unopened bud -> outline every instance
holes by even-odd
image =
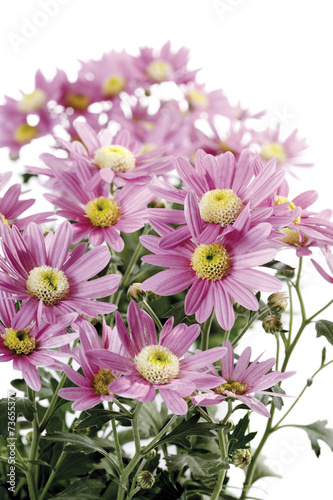
[[[289,297],[286,292],[277,292],[273,294],[271,294],[268,298],[268,299],[267,303],[273,313],[279,313],[284,312],[288,304],[288,299]]]
[[[139,302],[145,298],[146,294],[146,292],[140,289],[140,287],[141,283],[134,283],[128,288],[127,295],[128,299],[130,300],[132,299],[136,301],[137,302]]]
[[[137,484],[142,488],[148,489],[152,487],[154,485],[155,481],[154,477],[153,476],[149,471],[145,470],[138,474],[137,479]]]
[[[228,432],[232,432],[235,428],[235,425],[233,421],[232,420],[228,420],[225,424],[224,430]]]
[[[248,449],[237,449],[232,455],[232,462],[235,466],[240,468],[243,469],[248,466],[251,462],[252,457]]]
[[[155,198],[148,204],[148,208],[166,208],[167,205],[166,200],[165,200],[161,198]]]
[[[32,441],[33,436],[33,432],[31,431],[30,431],[25,435],[27,436],[25,436],[28,443],[31,443]]]
[[[149,461],[155,458],[157,454],[157,452],[155,448],[151,449],[147,454],[145,454],[144,458],[148,461]]]
[[[280,318],[274,315],[269,315],[263,320],[262,325],[266,333],[270,333],[274,334],[279,332],[281,331],[283,327]]]
[[[293,268],[289,268],[291,269],[278,270],[276,274],[277,276],[281,276],[286,277],[291,279],[294,278],[295,274],[295,269]]]
[[[248,313],[248,310],[243,306],[236,302],[233,303],[233,308],[235,312],[239,315],[245,314]]]

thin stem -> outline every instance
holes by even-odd
[[[252,326],[254,322],[258,319],[264,314],[269,311],[270,311],[270,307],[268,306],[267,306],[262,309],[262,310],[255,313],[251,319],[243,329],[236,337],[233,341],[232,344],[234,348],[241,339],[248,329]]]
[[[135,487],[137,480],[137,478],[139,474],[143,469],[147,462],[146,458],[141,461],[141,463],[137,469],[137,470],[133,478],[132,485],[127,498],[130,499],[134,496],[136,489],[135,491]],[[139,487],[138,489],[140,490],[141,488]]]
[[[65,373],[64,372],[54,393],[50,402],[50,404],[45,413],[44,416],[41,421],[39,429],[41,434],[45,429],[54,412],[55,407],[58,401],[59,396],[58,395],[58,391],[64,386],[67,377]]]
[[[51,473],[47,482],[39,498],[39,500],[44,500],[51,485],[67,453],[63,450],[60,455],[56,463],[54,468]]]
[[[124,469],[120,444],[119,442],[119,438],[116,424],[115,419],[112,419],[111,422],[112,427],[113,439],[115,446],[116,453],[118,461],[119,467],[120,472],[122,473]],[[110,403],[110,408],[111,410],[112,406]]]
[[[218,436],[221,454],[221,460],[225,462],[228,458],[228,442],[227,433],[229,432],[222,428],[218,432]],[[222,469],[219,473],[211,499],[212,500],[216,500],[219,498],[223,485],[226,473],[226,469]],[[228,400],[228,409],[227,413],[221,423],[221,424],[225,424],[230,416],[232,412],[232,401]]]
[[[279,333],[276,333],[275,335],[277,344],[276,357],[276,362],[275,369],[278,370],[279,362],[280,343],[279,338]]]
[[[142,308],[151,316],[157,326],[160,332],[162,329],[162,324],[155,312],[144,298],[141,303],[142,304]]]
[[[333,298],[332,300],[327,303],[327,304],[314,314],[310,317],[309,317],[307,321],[310,322],[318,315],[331,305],[333,302]]]
[[[29,457],[29,463],[26,471],[26,475],[29,493],[30,499],[33,500],[38,500],[38,493],[36,473],[36,466],[30,461],[35,461],[38,456],[38,448],[40,435],[39,430],[38,422],[37,413],[34,413],[32,439],[31,447]],[[35,392],[27,386],[27,390],[29,398],[35,407]]]
[[[143,247],[140,241],[140,239],[133,253],[125,272],[121,281],[120,286],[122,288],[126,288],[126,287],[129,283],[129,278],[134,266],[136,263],[140,255],[141,251]],[[147,235],[150,229],[150,228],[149,224],[146,224],[144,229],[142,235]]]
[[[289,295],[289,305],[290,309],[289,322],[289,330],[287,342],[287,346],[285,347],[289,347],[291,340],[293,324],[293,291],[291,283],[288,280],[287,285],[288,283]]]
[[[139,413],[143,403],[139,401],[138,402],[133,415],[133,422],[132,424],[133,436],[135,447],[136,453],[140,453],[141,449],[140,434],[139,430],[138,419]]]
[[[173,415],[170,419],[156,436],[156,437],[152,439],[150,443],[145,447],[143,449],[141,454],[145,454],[152,449],[159,440],[167,431],[171,425],[175,422],[178,417],[177,415]]]
[[[132,413],[129,412],[114,396],[113,403],[115,403],[118,407],[118,408],[122,410],[128,417],[132,417]]]
[[[214,316],[214,312],[212,312],[208,319],[203,323],[201,341],[201,350],[204,351],[208,349],[209,347],[209,339],[210,331]]]

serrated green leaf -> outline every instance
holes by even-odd
[[[187,436],[197,436],[214,437],[214,433],[211,431],[215,431],[222,428],[220,424],[202,423],[197,423],[200,417],[199,413],[187,420],[183,420],[178,426],[165,436],[157,442],[156,446],[169,442],[175,443],[179,446],[185,448],[191,448],[191,443]]]
[[[54,469],[54,467],[52,467],[49,463],[42,460],[28,460],[28,462],[33,464],[36,465],[45,466],[49,468]]]
[[[106,487],[100,480],[89,478],[84,478],[77,481],[71,485],[62,492],[52,497],[55,500],[59,499],[64,500],[96,500],[100,499],[101,495],[101,491]]]
[[[197,456],[184,454],[180,455],[170,455],[165,458],[169,471],[179,470],[185,466],[189,467],[193,477],[199,480],[207,477],[211,477],[216,475],[223,469],[229,469],[229,465],[227,461],[223,461],[219,458],[208,459]]]
[[[84,419],[80,424],[76,426],[76,430],[79,430],[94,427],[100,428],[101,427],[112,419],[116,419],[120,421],[124,419],[130,420],[132,418],[124,413],[113,411],[101,409],[88,409],[87,412],[89,416]]]
[[[142,405],[138,418],[140,428],[140,432],[142,436],[146,438],[151,437],[155,437],[158,433],[164,426],[168,419],[168,411],[166,406],[163,402],[159,410],[155,401],[152,402],[146,403]]]
[[[248,448],[248,443],[256,437],[257,432],[251,432],[246,434],[248,428],[249,422],[249,415],[247,414],[241,419],[240,419],[232,433],[229,433],[229,454],[231,454],[238,449],[243,449]]]
[[[331,322],[327,320],[320,320],[315,322],[315,326],[317,334],[317,338],[321,336],[324,336],[332,346],[333,344],[333,322]]]
[[[313,449],[317,457],[319,457],[321,449],[319,445],[318,440],[324,441],[330,448],[333,452],[333,429],[326,428],[327,420],[319,421],[312,424],[306,426],[298,425],[293,425],[293,427],[301,428],[306,431],[310,440],[312,449]]]
[[[276,473],[265,464],[266,457],[264,455],[260,454],[257,460],[252,484],[256,481],[264,477],[281,477],[280,475]]]

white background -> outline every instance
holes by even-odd
[[[331,23],[333,13],[330,0],[288,0],[169,0],[165,2],[150,0],[99,0],[92,2],[85,0],[62,0],[52,16],[42,18],[38,13],[43,12],[40,1],[18,0],[3,3],[0,10],[1,64],[0,96],[5,94],[17,97],[17,88],[29,93],[33,89],[34,73],[39,67],[49,75],[58,67],[74,75],[78,66],[77,59],[99,58],[104,51],[124,48],[133,53],[141,46],[161,47],[169,38],[174,48],[185,46],[191,49],[191,68],[201,67],[200,81],[207,83],[210,89],[222,88],[233,103],[240,101],[254,111],[268,109],[267,124],[282,120],[284,134],[298,127],[301,135],[307,137],[309,145],[307,160],[315,163],[315,168],[299,170],[299,180],[289,177],[293,196],[307,189],[317,189],[320,197],[314,208],[318,210],[332,206],[332,174],[333,162],[331,153],[333,102],[332,98],[333,80],[332,63],[333,33]],[[269,465],[283,475],[283,480],[273,479],[256,483],[264,490],[251,489],[253,496],[273,500],[299,498],[310,500],[315,496],[323,500],[331,499],[332,454],[327,445],[322,442],[322,453],[319,461],[312,452],[307,436],[301,430],[285,429],[275,434],[264,451]],[[309,424],[326,418],[333,428],[331,396],[333,370],[329,368],[321,373],[299,403],[288,423]],[[325,339],[316,339],[312,324],[305,332],[302,346],[297,348],[289,368],[297,370],[297,374],[283,385],[289,394],[297,395],[310,375],[317,369]],[[319,278],[310,263],[306,261],[304,271],[306,303],[310,316],[332,297],[332,286]],[[263,333],[259,328],[258,332],[251,332],[243,339],[242,346],[252,344],[255,355],[265,350],[266,358],[274,353],[274,338]],[[10,163],[5,152],[0,150],[0,173],[12,169],[20,173],[23,163],[36,164],[40,150],[31,147],[17,164]],[[22,36],[27,21],[45,24],[38,28],[26,43],[13,42],[14,36]],[[5,397],[12,373],[7,365],[0,366],[1,382],[1,397]],[[263,429],[264,417],[254,418],[252,430]],[[294,256],[282,253],[280,259],[292,264]],[[333,320],[332,311],[327,311],[321,318]],[[328,359],[332,357],[332,346],[327,345]],[[233,485],[242,472],[238,470],[233,479]]]

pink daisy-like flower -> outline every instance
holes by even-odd
[[[3,224],[10,226],[14,225],[19,229],[23,229],[29,222],[33,221],[38,224],[49,221],[55,220],[47,218],[55,213],[51,212],[45,212],[25,217],[17,220],[18,216],[28,209],[35,203],[35,199],[20,200],[21,192],[21,184],[14,184],[0,198],[0,236],[1,234],[1,228]]]
[[[55,358],[62,355],[55,348],[67,345],[78,337],[78,333],[66,334],[66,327],[73,323],[77,315],[75,314],[65,314],[58,320],[57,324],[51,325],[45,323],[38,325],[27,320],[19,329],[15,326],[17,314],[14,300],[7,293],[0,291],[0,317],[2,324],[0,322],[0,362],[13,361],[13,369],[21,371],[24,379],[29,387],[38,392],[41,388],[41,381],[36,366],[45,366],[58,367],[57,362]]]
[[[65,220],[54,233],[50,232],[44,237],[42,229],[34,223],[29,223],[22,235],[15,226],[10,228],[4,224],[2,236],[2,246],[4,258],[0,257],[0,289],[12,294],[15,298],[22,301],[22,306],[12,324],[13,328],[18,329],[24,328],[32,321],[37,319],[38,323],[43,320],[49,323],[55,323],[64,314],[75,311],[82,315],[93,317],[116,310],[116,305],[90,299],[107,297],[117,290],[121,275],[107,275],[93,280],[87,281],[98,274],[108,263],[110,259],[110,252],[106,246],[93,249],[85,253],[87,245],[82,243],[69,252],[72,241],[72,225]]]
[[[178,174],[184,184],[182,191],[170,186],[160,180],[152,184],[151,189],[156,195],[176,203],[185,205],[185,211],[169,209],[151,209],[147,211],[149,220],[179,225],[177,231],[166,236],[160,241],[160,246],[167,249],[173,247],[191,236],[190,230],[186,222],[186,214],[199,210],[201,230],[213,239],[232,230],[234,224],[240,214],[246,206],[250,206],[250,227],[262,222],[269,222],[273,228],[280,228],[290,223],[298,214],[297,210],[291,214],[288,207],[275,206],[273,202],[268,203],[269,198],[283,182],[284,174],[282,170],[277,171],[274,160],[264,168],[249,150],[243,150],[237,162],[230,152],[214,157],[200,150],[197,152],[194,169],[183,157],[179,157],[174,163]]]
[[[75,174],[63,172],[57,176],[58,180],[63,186],[63,190],[68,193],[74,202],[67,197],[50,194],[44,194],[46,199],[62,209],[57,211],[57,215],[64,217],[73,222],[73,243],[75,244],[88,235],[91,246],[100,246],[105,240],[117,253],[124,249],[124,242],[119,233],[121,232],[130,233],[142,228],[147,220],[146,209],[148,203],[152,200],[153,196],[147,186],[128,184],[122,188],[117,190],[112,197],[109,193],[109,185],[105,184],[99,189],[87,191],[80,185]],[[84,181],[87,182],[88,175]]]
[[[186,414],[188,409],[186,402],[183,398],[192,394],[194,390],[203,388],[216,383],[220,384],[222,379],[216,375],[212,375],[197,371],[218,360],[225,354],[226,349],[222,347],[215,348],[183,357],[200,333],[200,325],[192,325],[188,327],[184,324],[180,324],[173,328],[173,318],[169,319],[162,328],[158,342],[154,321],[132,301],[129,306],[127,316],[131,335],[129,335],[124,323],[120,314],[116,313],[116,326],[120,340],[126,351],[126,356],[122,356],[114,352],[95,350],[87,351],[86,356],[100,367],[118,371],[125,374],[109,385],[109,392],[130,398],[135,398],[141,401],[154,401],[157,389],[169,409],[175,414],[182,415]]]
[[[193,83],[188,85],[184,92],[184,96],[188,104],[188,112],[197,118],[204,116],[212,118],[216,115],[220,115],[232,118],[233,116],[233,110],[228,101],[228,100],[221,89],[210,91],[205,90],[205,85]]]
[[[143,146],[138,142],[132,140],[128,131],[121,130],[113,140],[109,129],[104,129],[98,134],[86,123],[77,120],[75,128],[83,144],[76,141],[71,143],[61,140],[62,145],[70,152],[71,156],[79,161],[84,161],[92,168],[93,176],[86,189],[93,189],[103,181],[110,184],[116,180],[123,184],[129,181],[138,181],[145,183],[150,180],[152,174],[159,174],[169,171],[172,167],[171,161],[167,158],[155,159],[163,152],[158,149],[154,149],[147,152],[143,152]]]
[[[141,83],[159,83],[167,81],[173,81],[178,84],[194,81],[196,74],[199,70],[189,71],[187,67],[189,56],[189,50],[183,47],[174,53],[171,49],[171,43],[169,41],[164,44],[159,52],[154,53],[154,49],[145,47],[140,49],[140,56],[134,59],[134,63],[140,73]]]
[[[262,132],[253,133],[253,139],[260,147],[260,155],[262,159],[268,161],[275,157],[277,163],[277,167],[285,169],[292,166],[301,167],[309,167],[314,165],[309,163],[300,162],[300,158],[304,150],[308,148],[305,138],[301,139],[297,137],[298,129],[294,130],[286,139],[282,140],[280,137],[280,124],[278,124],[275,129],[268,129]]]
[[[86,356],[86,352],[93,349],[102,353],[109,350],[121,356],[126,356],[126,351],[122,344],[116,328],[112,329],[106,325],[104,318],[103,321],[102,346],[96,330],[92,325],[86,322],[79,327],[81,347],[73,350],[72,355],[82,369],[84,375],[82,375],[69,366],[64,364],[63,369],[67,376],[77,387],[64,388],[59,391],[59,395],[63,398],[74,402],[71,409],[82,411],[92,407],[103,401],[111,401],[115,398],[109,390],[109,385],[120,376],[120,372],[102,367],[99,361],[94,362]]]
[[[223,357],[221,362],[222,370],[222,376],[225,380],[222,384],[211,389],[212,393],[203,394],[193,397],[192,401],[195,405],[204,406],[216,405],[220,403],[228,397],[239,400],[252,410],[266,417],[270,417],[270,412],[261,401],[251,395],[254,393],[265,394],[278,397],[285,396],[284,394],[274,393],[267,390],[279,382],[293,375],[296,372],[283,372],[277,371],[268,373],[275,364],[275,359],[273,358],[263,361],[259,361],[261,355],[252,362],[250,362],[251,356],[251,348],[247,346],[240,356],[234,367],[234,353],[232,345],[229,341],[225,341],[223,345],[227,350],[227,354]],[[217,373],[214,368],[210,373]]]
[[[169,250],[160,247],[160,238],[152,235],[144,236],[140,238],[143,245],[156,255],[145,255],[142,260],[154,265],[170,268],[160,272],[144,281],[139,287],[143,290],[151,290],[161,295],[172,295],[180,292],[190,287],[185,299],[185,314],[190,315],[195,314],[196,320],[200,323],[206,321],[214,308],[217,320],[224,330],[230,330],[234,322],[233,299],[248,309],[257,310],[259,306],[257,299],[250,289],[271,292],[275,292],[281,288],[281,283],[278,279],[263,272],[252,268],[267,263],[275,257],[276,250],[272,248],[257,248],[266,241],[271,232],[271,225],[267,223],[261,223],[250,229],[249,209],[245,207],[235,222],[233,231],[214,239],[203,232],[199,208],[193,203],[193,211],[189,211],[187,222],[193,239],[188,240]],[[152,226],[163,237],[169,235],[175,230],[161,223]]]

